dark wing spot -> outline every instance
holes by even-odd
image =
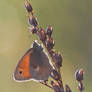
[[[23,72],[22,70],[19,70],[19,71],[20,76]]]

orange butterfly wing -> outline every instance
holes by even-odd
[[[16,68],[14,75],[15,80],[20,80],[18,81],[27,80],[31,78],[31,75],[29,70],[29,67],[30,63],[29,65],[30,61],[30,55],[32,52],[33,51],[32,48],[30,48],[21,59]]]

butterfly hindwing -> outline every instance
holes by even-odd
[[[38,52],[34,51],[36,52],[33,52],[30,56],[30,74],[31,74],[33,79],[38,80],[47,80],[50,75],[51,72],[53,68],[52,67],[49,62],[49,58],[48,57],[44,51]]]

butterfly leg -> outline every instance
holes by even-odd
[[[42,84],[52,89],[54,89],[49,85],[47,83],[48,80],[45,80],[47,81],[39,82]]]

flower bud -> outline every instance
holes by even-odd
[[[69,86],[66,84],[65,87],[66,88],[66,92],[72,92]]]
[[[48,26],[46,30],[46,35],[48,35],[48,37],[51,37],[53,29],[52,26]]]
[[[54,40],[52,38],[48,38],[46,41],[46,47],[48,50],[49,52],[52,48],[53,50],[53,48],[55,44]]]
[[[51,81],[52,89],[53,87],[54,92],[64,92],[64,89],[60,87],[58,83],[53,81]]]
[[[82,69],[78,70],[77,70],[75,74],[75,75],[77,81],[82,81],[83,79],[84,70]]]
[[[25,7],[28,13],[31,13],[33,16],[33,9],[30,3],[26,0],[25,3]]]
[[[31,19],[29,16],[29,24],[35,27],[37,27],[38,24],[36,19],[33,15]]]
[[[38,28],[33,26],[30,30],[31,33],[32,31],[32,34],[37,33],[38,29]]]
[[[41,28],[39,32],[38,31],[38,35],[41,41],[45,41],[46,39],[46,37],[45,30]]]
[[[58,67],[56,68],[60,68],[62,66],[62,62],[63,60],[61,54],[54,52],[52,53],[52,57],[56,66]]]
[[[52,70],[51,75],[52,78],[58,81],[59,80],[61,79],[61,75],[55,70]]]

